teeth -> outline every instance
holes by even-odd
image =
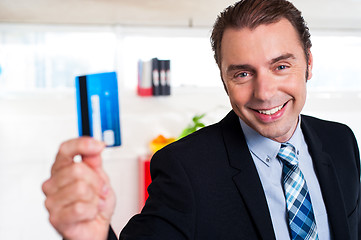
[[[274,109],[266,110],[259,110],[258,112],[262,114],[269,115],[271,115],[277,112],[282,109],[283,106],[281,104],[281,106],[273,108]]]

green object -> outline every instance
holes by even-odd
[[[204,114],[200,115],[193,116],[192,123],[185,128],[180,135],[178,139],[182,138],[196,131],[201,128],[205,127],[205,124],[201,123],[200,120],[206,115]]]

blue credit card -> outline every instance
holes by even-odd
[[[100,141],[104,141],[107,146],[121,146],[120,122],[117,77],[115,72],[108,72],[106,73],[90,74],[76,77],[76,92],[79,136],[90,136]]]

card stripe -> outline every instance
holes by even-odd
[[[86,80],[86,76],[79,76],[79,86],[80,96],[81,114],[82,134],[82,136],[91,136],[89,121],[89,115],[88,100],[87,85]]]

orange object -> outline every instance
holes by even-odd
[[[158,135],[156,138],[151,141],[149,145],[152,153],[154,154],[154,153],[162,148],[167,145],[175,141],[177,139],[173,138],[166,138],[162,135]]]

